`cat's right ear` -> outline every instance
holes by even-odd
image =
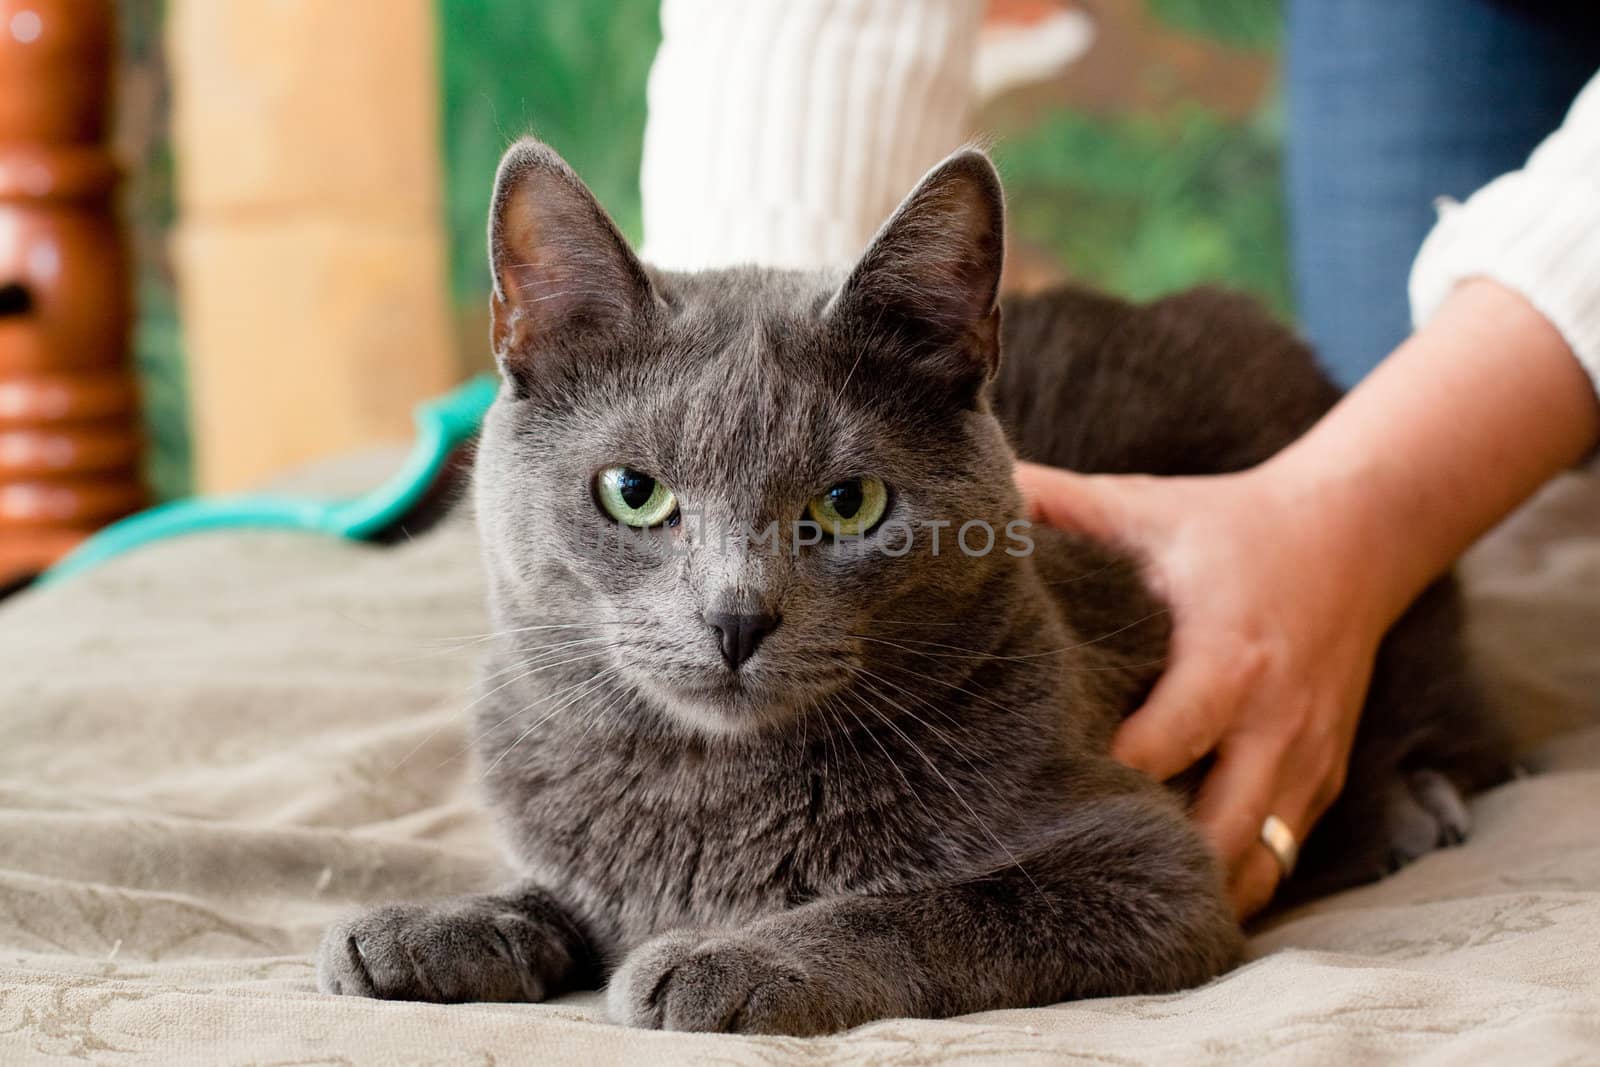
[[[657,298],[645,270],[607,214],[581,180],[555,151],[535,139],[521,139],[508,150],[498,168],[490,213],[488,239],[492,279],[491,336],[495,356],[503,372],[515,381],[534,369],[542,355],[599,334],[622,330],[646,313]]]

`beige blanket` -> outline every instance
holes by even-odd
[[[462,523],[391,549],[282,534],[227,534],[167,542],[75,580],[0,603],[0,1061],[146,1064],[851,1062],[1346,1063],[1373,1058],[1530,1064],[1600,1060],[1600,729],[1568,735],[1545,748],[1538,772],[1478,800],[1476,834],[1468,846],[1431,856],[1388,882],[1328,900],[1256,937],[1251,962],[1207,987],[1181,995],[1096,1001],[938,1021],[890,1020],[825,1040],[760,1039],[633,1032],[604,1023],[592,994],[543,1005],[434,1006],[327,997],[315,992],[311,954],[331,917],[368,902],[474,890],[495,878],[495,846],[474,800],[462,729],[475,645],[485,627],[472,531]],[[1505,538],[1479,586],[1505,686],[1540,730],[1594,715],[1600,544],[1573,536],[1539,549],[1519,535]],[[1593,525],[1595,514],[1554,502],[1557,532]]]

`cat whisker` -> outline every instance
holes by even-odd
[[[581,654],[552,663],[541,662],[477,697],[461,709],[461,714],[469,711],[482,701],[511,685],[541,672],[605,654],[609,649],[602,648],[597,650]],[[390,773],[396,772],[435,737],[443,727],[443,723],[430,732],[390,768]],[[520,712],[520,710],[494,724],[497,728]],[[452,755],[452,759],[464,754],[467,749],[462,748]]]
[[[867,734],[879,749],[887,763],[893,768],[904,784],[908,793],[914,798],[930,820],[934,820],[934,815],[921,795],[912,784],[909,778],[881,740],[846,703],[844,707],[857,722],[862,732]],[[844,689],[841,695],[859,702],[864,709],[875,713],[876,709],[872,708],[870,703],[860,698],[859,694]]]
[[[631,681],[622,678],[623,687],[600,711],[590,717],[590,721],[579,741],[580,746],[602,718],[616,707],[630,699],[637,699],[638,695],[637,689]]]
[[[893,691],[916,701],[942,717],[953,726],[957,725],[953,719],[925,697],[902,685],[864,668],[856,668],[868,688],[887,700],[905,715],[930,731],[948,746],[993,791],[998,792],[997,788],[971,760],[960,744],[952,737],[878,689],[874,682],[888,687]]]
[[[520,734],[489,764],[479,774],[480,781],[485,778],[517,747],[538,729],[561,712],[600,687],[612,676],[620,672],[622,668],[614,665],[553,695],[584,687],[550,711]],[[521,714],[537,706],[542,701],[521,710],[516,714]]]
[[[912,675],[922,682],[933,682],[954,690],[990,706],[1008,715],[1012,714],[1016,710],[989,697],[920,670],[893,663],[882,663],[883,668],[901,671]]]
[[[844,722],[842,713],[845,709],[835,699],[841,695],[836,693],[828,698],[828,703],[835,713],[835,718],[839,725],[841,735],[850,745],[857,764],[862,764],[864,760],[859,747],[855,741],[854,732],[850,730]],[[865,728],[864,723],[852,713],[852,718],[856,719],[858,730]]]
[[[409,663],[449,656],[467,651],[473,647],[500,638],[533,631],[564,630],[586,630],[615,625],[641,625],[637,623],[575,623],[524,627],[480,634],[421,639],[425,643],[439,646],[414,655],[399,657],[388,661],[392,663]],[[525,647],[516,651],[528,651]]]
[[[613,651],[609,648],[602,648],[562,659],[559,663],[542,664],[535,670],[511,680],[517,681],[548,669],[552,669],[599,657]],[[521,714],[542,703],[551,697],[567,690],[563,689],[553,694],[547,694],[532,704],[521,707],[491,725],[489,729],[495,729]]]
[[[815,709],[822,714],[826,721],[822,733],[823,740],[826,750],[823,756],[825,769],[839,764],[839,759],[833,736],[835,731],[843,728],[837,717],[830,708],[834,697],[832,693],[820,703],[815,705]]]
[[[940,622],[918,619],[892,619],[875,617],[870,620],[875,625],[896,625],[918,627],[969,627],[971,623],[964,621]]]
[[[1070,674],[1126,671],[1165,666],[1168,660],[1164,657],[1133,662],[1090,666],[1076,666],[1059,668],[1064,672]],[[906,648],[902,651],[922,658],[940,660],[981,660],[991,658],[1001,660],[1011,658],[1000,656],[989,657],[980,655],[960,656],[923,652],[913,649]],[[901,670],[911,669],[887,662],[884,666],[891,666]],[[1051,654],[1058,654],[1071,649],[1063,649]],[[928,680],[940,681],[929,676]]]
[[[550,623],[511,628],[474,634],[450,635],[427,639],[432,642],[449,643],[468,645],[480,643],[502,637],[531,632],[567,629],[592,629],[608,626],[628,626],[643,625],[645,620],[622,620],[596,621],[592,620],[578,623]]]
[[[1058,648],[1040,652],[1015,655],[1004,655],[982,652],[961,646],[909,639],[902,639],[898,642],[863,634],[848,634],[852,638],[885,644],[913,654],[931,658],[954,659],[974,659],[1011,662],[1041,659],[1088,647],[1117,636],[1149,621],[1169,613],[1169,609],[1161,608],[1097,637]],[[947,654],[925,653],[906,647],[907,643],[950,650]]]
[[[1056,911],[1054,903],[1007,845],[994,832],[987,822],[967,800],[921,746],[880,710],[868,703],[868,707],[886,726],[897,734],[922,760],[946,787],[990,840],[1024,876],[1051,910]],[[882,693],[868,683],[868,688],[882,698]]]
[[[1137,567],[1132,559],[1123,559],[1119,558],[1107,562],[1096,568],[1069,578],[1046,580],[1041,581],[1042,585],[1049,587],[1056,587],[1068,585],[1087,580],[1113,569],[1127,567]]]
[[[867,688],[880,697],[887,700],[904,714],[940,738],[984,784],[992,794],[999,795],[1000,791],[993,781],[971,760],[961,746],[949,735],[884,693],[871,681],[866,681]],[[958,724],[950,715],[927,698],[900,684],[869,671],[862,670],[862,674],[916,701],[942,717],[953,726]],[[1034,884],[1035,890],[1040,888],[1020,862],[1007,851],[1008,856],[1017,867]],[[984,825],[984,832],[999,844],[989,827]]]
[[[550,645],[536,645],[516,650],[517,655],[533,653],[532,659],[519,659],[494,671],[483,674],[479,679],[480,683],[489,681],[508,673],[536,664],[543,659],[558,655],[565,650],[591,645],[606,643],[613,647],[620,647],[612,636],[606,634],[560,642]]]
[[[611,650],[609,647],[588,650],[554,660],[548,658],[536,659],[531,663],[521,663],[486,677],[485,681],[515,671],[511,677],[480,694],[465,706],[461,711],[469,712],[480,703],[511,685],[545,671],[602,655]],[[557,652],[552,654],[561,657],[563,653]]]
[[[509,650],[509,655],[516,657],[528,657],[531,653],[531,658],[515,659],[511,662],[492,671],[480,671],[464,688],[470,693],[485,683],[511,672],[533,665],[550,656],[558,655],[562,650],[613,640],[610,636],[601,635],[592,637],[559,642],[552,644],[537,644],[524,646]]]

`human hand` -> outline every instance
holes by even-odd
[[[1212,477],[1087,476],[1021,462],[1015,471],[1032,519],[1118,545],[1141,561],[1146,580],[1173,612],[1173,628],[1167,668],[1144,705],[1125,721],[1114,739],[1113,756],[1163,782],[1214,752],[1216,758],[1197,795],[1193,815],[1222,858],[1236,912],[1246,918],[1269,902],[1281,875],[1276,860],[1259,839],[1267,815],[1278,815],[1301,842],[1340,791],[1379,642],[1393,619],[1390,596],[1371,579],[1364,528],[1352,508],[1322,497],[1300,478],[1279,478],[1269,469]]]

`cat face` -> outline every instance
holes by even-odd
[[[503,627],[564,625],[573,652],[687,728],[719,735],[775,727],[809,713],[849,714],[852,687],[901,669],[907,641],[950,640],[949,628],[1018,547],[1005,528],[1016,512],[1009,451],[980,394],[995,365],[1001,213],[998,185],[987,159],[960,153],[929,174],[845,278],[744,269],[688,275],[652,274],[640,265],[583,185],[547,147],[523,141],[502,162],[491,225],[495,349],[506,383],[481,439],[477,495],[491,579]]]

